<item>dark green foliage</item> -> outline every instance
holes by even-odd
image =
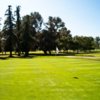
[[[37,12],[33,12],[35,13],[32,13],[29,15],[24,16],[21,22],[21,33],[20,37],[21,51],[25,52],[25,56],[28,56],[28,52],[31,50],[35,50],[39,48],[38,45],[39,47],[39,41],[40,43],[39,38],[39,36],[38,38],[41,28],[41,27],[43,20],[42,16]]]
[[[44,51],[44,52],[46,55],[48,50],[50,55],[51,54],[51,50],[55,50],[55,44],[56,46],[55,41],[55,36],[52,36],[55,34],[52,32],[50,32],[46,30],[43,30],[40,38],[40,49]]]
[[[49,52],[50,55],[51,53],[51,51],[56,49],[57,45],[58,47],[57,40],[58,36],[57,38],[58,33],[62,27],[63,28],[65,26],[64,22],[62,22],[61,18],[57,17],[55,17],[49,16],[48,21],[49,22],[45,23],[46,30],[45,28],[42,32],[41,40],[39,41],[41,41],[40,44],[40,49],[44,51],[44,52],[46,55],[48,50]]]
[[[20,6],[17,6],[16,9],[15,13],[16,17],[16,27],[15,31],[17,38],[17,39],[16,51],[18,51],[18,56],[20,56],[21,49],[20,44],[20,33],[21,27],[21,23],[20,10]]]
[[[100,37],[97,37],[94,39],[95,43],[95,47],[98,49],[100,49]]]
[[[93,50],[95,48],[94,44],[94,40],[93,37],[80,36],[76,36],[73,38],[72,49],[73,50],[77,50],[77,52],[80,51],[85,51],[85,52],[89,50]]]
[[[8,56],[12,57],[12,51],[13,51],[16,40],[15,37],[16,39],[16,37],[13,32],[14,24],[14,17],[13,17],[11,5],[9,5],[7,10],[6,11],[5,16],[6,14],[7,18],[5,21],[3,30],[4,32],[4,37],[6,38],[6,42],[5,47],[7,50],[8,51],[10,51],[10,55]]]
[[[31,15],[31,23],[35,29],[36,32],[38,32],[42,29],[41,28],[43,21],[43,19],[41,15],[40,16],[39,12],[33,12],[35,13],[31,13],[30,17]]]
[[[20,38],[21,51],[24,52],[25,52],[25,56],[28,56],[29,50],[30,52],[31,46],[32,40],[33,40],[31,27],[32,27],[30,23],[30,17],[31,16],[27,15],[23,17],[22,24],[22,30]]]
[[[4,30],[0,31],[0,51],[10,51],[10,58],[12,55],[12,51],[18,52],[18,56],[21,56],[21,52],[24,52],[24,56],[28,56],[29,55],[29,51],[37,50],[41,50],[44,51],[45,54],[51,54],[51,51],[53,51],[57,49],[65,51],[71,50],[79,52],[82,51],[86,52],[92,50],[96,48],[100,48],[100,37],[96,37],[95,40],[93,37],[81,36],[76,36],[72,37],[71,32],[71,31],[66,28],[65,24],[60,17],[55,17],[49,16],[48,21],[45,23],[44,24],[43,19],[40,13],[38,12],[31,13],[30,15],[26,15],[21,18],[20,13],[20,6],[18,6],[16,7],[15,16],[17,18],[14,18],[12,11],[12,7],[10,6],[9,5],[5,15],[7,16],[6,20],[5,20],[3,29]],[[42,30],[43,22],[45,28],[43,29]]]
[[[70,44],[72,40],[72,37],[70,33],[70,32],[71,31],[66,29],[68,28],[65,27],[61,28],[61,29],[57,34],[57,40],[56,38],[57,46],[60,50],[69,50],[70,48]]]

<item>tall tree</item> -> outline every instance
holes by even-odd
[[[18,56],[20,56],[20,35],[21,31],[20,33],[21,26],[21,22],[20,11],[20,6],[17,6],[16,9],[15,13],[16,19],[16,29],[17,41],[17,46]]]
[[[16,9],[15,13],[16,19],[16,25],[17,35],[18,39],[20,36],[20,32],[19,32],[21,27],[21,23],[20,10],[20,6],[17,6]]]
[[[21,27],[22,27],[20,39],[21,40],[20,45],[21,43],[21,51],[25,52],[25,55],[23,56],[28,56],[29,54],[30,49],[31,50],[34,39],[34,37],[33,33],[36,33],[34,28],[32,26],[31,21],[31,17],[29,15],[25,15],[27,16],[24,16],[22,20],[22,24]]]
[[[64,22],[60,19],[62,18],[49,16],[48,21],[49,22],[45,23],[45,27],[46,27],[45,31],[43,31],[43,37],[45,35],[46,36],[45,39],[41,39],[41,40],[45,40],[45,44],[42,46],[46,45],[44,46],[48,48],[45,48],[46,51],[43,51],[46,53],[48,50],[51,55],[51,50],[55,50],[57,45],[56,41],[57,37],[57,35],[60,29],[65,26]],[[46,33],[48,34],[50,35],[46,35]],[[42,42],[41,41],[41,43],[42,43]]]
[[[20,35],[21,43],[21,49],[25,51],[25,56],[28,56],[28,52],[31,50],[33,50],[37,49],[39,44],[39,40],[38,35],[39,37],[38,33],[39,35],[41,28],[43,20],[42,16],[37,12],[33,12],[35,13],[32,13],[29,15],[24,16],[21,22],[21,37]],[[37,32],[38,34],[36,34]]]
[[[7,36],[7,42],[6,40],[7,44],[8,46],[9,44],[9,48],[8,48],[10,52],[10,55],[8,56],[12,57],[13,45],[13,44],[15,40],[15,36],[13,32],[14,22],[13,24],[14,18],[12,12],[12,7],[13,6],[9,5],[7,10],[6,11],[5,16],[6,14],[7,18],[4,24],[4,26],[3,30],[4,30],[8,33],[6,34]]]
[[[35,12],[30,14],[31,18],[31,25],[32,27],[31,28],[33,29],[33,33],[32,31],[34,38],[34,42],[32,46],[32,50],[40,49],[39,48],[40,38],[42,27],[43,19],[40,13],[39,12]],[[35,29],[35,33],[34,31]]]

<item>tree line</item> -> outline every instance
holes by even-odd
[[[20,15],[20,6],[18,6],[16,7],[16,11],[13,13],[11,4],[10,6],[9,4],[8,8],[5,13],[6,19],[5,19],[3,28],[0,32],[0,51],[3,52],[9,51],[10,53],[10,55],[8,56],[12,57],[12,53],[13,51],[17,52],[18,56],[21,56],[22,51],[24,55],[24,56],[28,56],[30,51],[42,50],[44,53],[45,54],[51,54],[53,50],[55,50],[54,51],[58,49],[59,51],[63,50],[64,51],[72,50],[77,52],[77,53],[81,51],[88,51],[92,50],[96,48],[100,48],[100,37],[92,38],[94,37],[84,36],[78,36],[78,35],[73,37],[70,30],[67,28],[66,28],[65,24],[60,17],[54,17],[50,16],[48,17],[48,21],[46,22],[43,21],[43,18],[39,12],[37,12],[31,13],[22,17]]]

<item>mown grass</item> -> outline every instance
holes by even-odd
[[[33,56],[33,58],[15,58],[1,59],[0,62],[0,100],[100,100],[100,62],[98,57],[95,61],[95,59],[84,58],[78,57],[56,56]]]

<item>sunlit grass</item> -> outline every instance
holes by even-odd
[[[35,56],[32,58],[9,58],[6,60],[0,60],[0,100],[100,100],[100,64],[99,57],[97,60],[86,58],[73,57],[61,56]]]

